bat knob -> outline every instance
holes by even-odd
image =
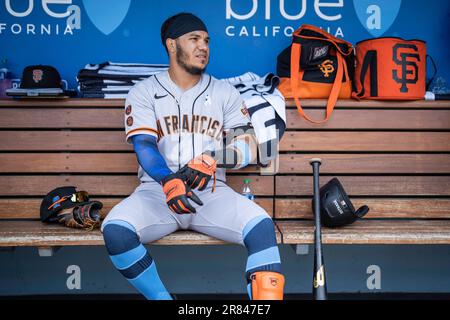
[[[313,158],[309,160],[309,162],[312,166],[312,164],[317,162],[317,163],[321,164],[322,163],[322,159],[318,158]]]

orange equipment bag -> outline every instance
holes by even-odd
[[[426,43],[421,40],[406,40],[394,37],[385,37],[365,40],[357,43],[356,48],[356,67],[354,80],[355,90],[352,94],[352,98],[361,99],[402,100],[411,100],[424,99],[426,87]]]
[[[328,120],[333,110],[338,98],[347,99],[351,98],[352,88],[352,81],[354,70],[354,47],[348,42],[337,38],[317,27],[310,25],[303,25],[293,33],[292,44],[281,52],[277,58],[277,72],[281,79],[280,84],[278,88],[285,98],[293,98],[297,107],[299,114],[312,123],[322,123]],[[313,120],[306,115],[303,110],[300,103],[299,98],[328,98],[326,109],[326,119],[319,121]]]

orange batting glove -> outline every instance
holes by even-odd
[[[177,172],[184,177],[183,178],[186,183],[190,188],[194,189],[198,188],[199,191],[203,191],[206,187],[211,178],[214,177],[214,182],[212,192],[214,192],[216,180],[217,161],[209,155],[203,154],[196,157],[191,160],[182,168]]]
[[[190,199],[199,205],[203,205],[202,201],[198,197],[186,184],[179,175],[178,173],[174,173],[169,175],[162,180],[163,191],[166,195],[166,202],[170,209],[174,212],[179,214],[183,214],[196,213],[196,209],[190,204],[189,199]]]

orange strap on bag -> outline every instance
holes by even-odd
[[[356,48],[356,59],[357,63],[355,72],[354,83],[356,91],[352,93],[352,97],[356,99],[395,100],[411,100],[424,99],[426,88],[426,42],[419,40],[405,40],[400,38],[390,37],[384,38],[377,38],[365,40],[357,43]]]
[[[288,48],[283,51],[278,57],[277,71],[281,78],[281,82],[279,89],[285,98],[293,98],[301,116],[313,123],[322,123],[328,120],[334,108],[338,98],[350,98],[352,89],[352,79],[354,64],[354,53],[353,46],[349,43],[341,39],[339,39],[320,29],[314,26],[308,25],[302,25],[299,29],[294,32],[292,45],[290,47],[290,58],[287,66],[286,57]],[[324,120],[318,121],[312,119],[306,115],[300,104],[300,98],[327,98],[326,115]],[[289,76],[287,77],[286,68],[289,67]]]

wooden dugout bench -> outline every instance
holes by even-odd
[[[309,124],[299,116],[291,100],[287,102],[287,129],[280,145],[279,171],[277,175],[261,175],[258,168],[248,168],[238,171],[230,171],[227,177],[229,185],[239,192],[244,178],[249,178],[258,203],[274,218],[278,244],[313,244],[313,217],[311,208],[312,188],[312,169],[307,160],[314,157],[322,157],[321,186],[334,176],[339,177],[356,208],[366,203],[371,209],[365,218],[349,226],[337,229],[323,228],[322,235],[324,244],[450,244],[450,101],[381,102],[344,100],[339,102],[329,122],[321,125]],[[138,164],[131,145],[125,144],[123,122],[124,100],[71,99],[61,100],[6,100],[0,100],[0,247],[30,246],[40,248],[41,255],[51,255],[53,248],[71,245],[104,245],[100,230],[90,232],[63,227],[57,224],[44,224],[39,221],[39,207],[44,194],[59,186],[74,185],[79,190],[87,190],[92,198],[103,202],[105,215],[116,204],[131,193],[139,183],[137,177]],[[175,245],[225,244],[222,241],[190,231],[178,231],[159,240],[154,244]],[[317,119],[323,118],[325,100],[306,100],[301,102],[308,114]]]

